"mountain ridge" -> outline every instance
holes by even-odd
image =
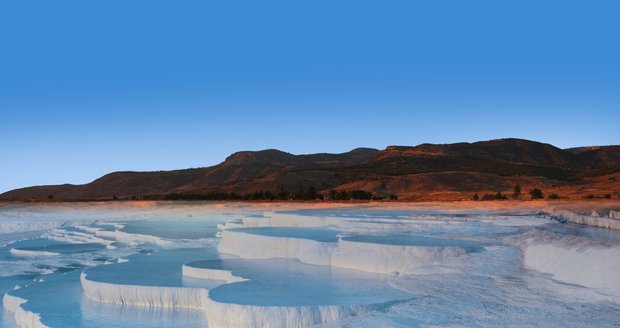
[[[433,199],[433,194],[452,199],[463,199],[473,192],[509,191],[514,185],[562,191],[568,197],[586,197],[585,192],[591,190],[599,196],[616,195],[620,190],[618,183],[620,172],[620,146],[593,146],[563,149],[544,143],[522,139],[507,138],[468,143],[436,144],[425,143],[415,146],[389,146],[384,149],[358,148],[339,154],[323,153],[296,155],[275,149],[235,152],[219,164],[210,167],[148,172],[120,171],[107,174],[89,183],[78,185],[66,184],[20,188],[0,194],[1,200],[90,200],[123,199],[166,199],[173,195],[241,195],[267,192],[270,197],[287,192],[285,198],[313,189],[327,195],[330,190],[362,190],[379,198],[395,195],[404,200],[418,200]]]

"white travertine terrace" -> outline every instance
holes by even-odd
[[[620,247],[617,242],[605,241],[597,241],[577,236],[568,236],[547,232],[539,232],[530,234],[520,243],[523,253],[523,262],[525,266],[534,270],[552,275],[555,280],[601,290],[606,294],[611,296],[616,302],[620,302],[620,255]]]
[[[60,254],[56,252],[47,251],[29,250],[20,249],[16,248],[11,248],[9,252],[13,255],[22,256],[56,256]]]
[[[550,213],[551,216],[559,219],[574,223],[603,228],[620,230],[620,212],[610,211],[608,217],[587,215],[582,214],[567,210],[555,210]]]
[[[200,309],[204,310],[210,327],[232,326],[237,327],[304,327],[364,314],[391,306],[395,301],[376,304],[352,305],[283,306],[266,306],[248,305],[218,302],[210,298],[208,290],[204,288],[166,287],[126,285],[98,282],[89,280],[86,273],[81,274],[81,281],[84,292],[89,298],[97,301],[116,304],[125,304],[154,307],[169,307]],[[192,267],[184,264],[182,273],[186,276],[196,278],[222,280],[228,283],[242,282],[245,278],[234,276],[230,271]]]
[[[248,259],[288,258],[298,260],[303,263],[317,265],[324,265],[373,273],[388,274],[405,274],[414,273],[416,268],[434,263],[449,258],[456,257],[466,254],[466,250],[458,246],[426,246],[394,245],[349,241],[341,239],[335,243],[298,238],[278,237],[267,236],[237,231],[225,230],[218,246],[218,251]]]
[[[208,295],[207,290],[202,288],[170,287],[146,286],[118,284],[94,281],[88,279],[86,273],[82,273],[80,277],[81,282],[85,295],[91,299],[106,303],[119,304],[126,304],[140,306],[171,308],[184,308],[203,309]]]
[[[50,328],[42,323],[41,320],[40,315],[23,309],[22,305],[28,301],[19,297],[13,296],[6,292],[3,298],[3,306],[5,310],[14,314],[15,321],[18,326],[22,328]]]

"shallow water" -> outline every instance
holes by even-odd
[[[209,259],[219,259],[220,257],[214,247],[197,247],[195,248],[187,248],[155,251],[149,250],[127,257],[128,262],[111,265],[105,265],[92,268],[85,270],[89,278],[96,281],[119,284],[125,284],[147,286],[167,286],[171,287],[180,286],[199,286],[200,281],[197,282],[182,276],[181,268],[183,264],[194,261]]]
[[[232,319],[255,315],[257,321],[237,321],[248,327],[269,317],[275,323],[289,315],[298,315],[298,324],[319,320],[312,307],[383,305],[352,314],[343,309],[338,320],[322,323],[322,327],[509,326],[587,327],[596,326],[616,326],[620,315],[620,263],[614,254],[620,254],[620,233],[561,223],[531,214],[503,214],[443,212],[439,209],[425,209],[421,211],[345,209],[302,210],[273,213],[229,205],[225,210],[211,205],[197,206],[159,204],[139,209],[83,205],[73,208],[52,207],[48,212],[40,207],[0,207],[0,293],[28,300],[21,308],[40,315],[41,322],[52,327],[196,327],[209,325],[208,311],[195,308],[168,308],[119,304],[126,296],[107,298],[112,304],[86,297],[80,276],[84,271],[90,281],[118,286],[127,285],[149,288],[181,288],[209,290],[208,298],[224,306],[238,305],[242,308],[226,308]],[[380,274],[368,271],[391,263],[343,268],[352,263],[396,261],[400,250],[425,261],[400,273]],[[218,224],[237,222],[230,232],[242,232],[260,239],[238,239],[247,249],[226,248],[229,253],[218,252]],[[213,269],[208,274],[229,272],[240,279],[230,281],[184,276],[183,265],[198,269]],[[1,311],[0,327],[15,327],[14,313]],[[264,221],[263,227],[238,227],[244,217]],[[329,218],[324,226],[302,227],[308,218]],[[595,270],[579,275],[572,263],[586,263]],[[466,252],[437,252],[438,248],[460,248]],[[261,258],[240,258],[249,251]],[[307,307],[297,314],[290,312],[297,307]],[[165,305],[176,300],[161,300]],[[283,222],[289,226],[276,226]]]
[[[214,268],[232,271],[234,275],[249,279],[246,281],[233,284],[225,284],[210,290],[210,297],[219,302],[241,304],[274,306],[330,305],[375,304],[409,299],[414,296],[393,288],[389,285],[389,276],[372,274],[328,267],[304,264],[294,260],[277,259],[265,260],[249,260],[232,259],[191,263],[194,267]]]
[[[230,231],[237,232],[241,232],[265,236],[278,237],[285,237],[307,239],[322,242],[336,242],[339,236],[342,232],[338,230],[322,228],[308,228],[286,227],[258,227],[254,228],[241,228],[229,229]]]
[[[151,235],[168,239],[197,239],[214,237],[218,229],[213,224],[197,224],[197,219],[176,219],[173,225],[170,224],[170,220],[150,220],[132,221],[125,223],[121,231],[129,233],[135,233]],[[223,220],[217,222],[224,222]]]
[[[620,240],[620,232],[608,229],[593,227],[586,227],[573,224],[560,224],[558,225],[551,225],[543,227],[547,230],[565,235],[570,235],[581,236],[594,239],[605,240]]]
[[[362,235],[358,236],[344,237],[343,240],[364,243],[383,244],[387,245],[410,246],[443,247],[461,247],[472,251],[481,250],[483,244],[475,241],[454,239],[438,238],[419,236],[409,234],[395,233],[397,234],[385,235]]]

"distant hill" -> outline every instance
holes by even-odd
[[[405,200],[464,199],[476,193],[510,192],[515,185],[524,186],[524,195],[528,188],[542,188],[561,197],[617,197],[620,190],[620,146],[584,147],[563,150],[551,145],[527,140],[510,138],[470,143],[438,144],[423,144],[416,146],[390,146],[383,150],[360,148],[341,154],[321,154],[296,155],[273,149],[258,151],[246,151],[234,153],[223,162],[211,167],[155,172],[113,172],[85,185],[37,186],[13,190],[0,195],[0,199],[7,200],[49,199],[61,200],[158,199],[208,199],[241,198],[249,199],[294,198],[314,198],[317,191],[328,198],[331,191],[365,191],[359,195],[372,195],[379,198],[394,196]]]
[[[584,146],[582,147],[578,147],[568,148],[564,149],[564,150],[573,154],[577,155],[584,152],[592,150],[596,150],[602,147],[598,146]]]

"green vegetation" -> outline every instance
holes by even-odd
[[[481,200],[485,201],[496,200],[505,200],[508,198],[500,192],[495,193],[497,194],[484,194],[481,199]]]
[[[383,200],[385,197],[374,195],[370,192],[362,190],[354,190],[350,191],[342,190],[330,190],[326,197],[317,191],[315,187],[311,186],[306,190],[301,187],[294,194],[282,188],[277,194],[270,191],[257,190],[252,193],[238,194],[233,192],[229,193],[217,192],[202,194],[196,194],[174,193],[158,197],[156,196],[140,196],[140,199],[153,199],[176,200],[217,200],[221,201],[226,200],[266,200],[270,201],[275,200],[322,200],[326,199],[335,200]],[[397,200],[397,195],[389,195],[389,200]],[[131,198],[137,199],[135,196]]]
[[[529,194],[530,194],[532,199],[543,199],[544,197],[544,195],[541,189],[535,188],[531,190],[530,189]]]
[[[369,200],[373,199],[373,193],[362,190],[354,190],[350,191],[342,190],[338,191],[334,190],[330,190],[328,194],[330,200]]]
[[[560,196],[559,195],[555,193],[552,193],[548,195],[548,199],[560,199]]]
[[[337,170],[338,174],[346,180],[354,180],[358,177],[373,174],[390,176],[394,176],[410,174],[454,171],[475,172],[488,173],[503,176],[542,176],[553,179],[562,180],[569,180],[574,179],[574,172],[567,168],[550,166],[542,166],[530,164],[517,164],[508,162],[466,158],[454,156],[411,156],[407,157],[386,158],[354,166],[341,168]]]
[[[590,199],[601,199],[599,198],[611,199],[613,194],[609,193],[601,196],[600,195],[596,195],[590,194],[585,197],[585,198]]]
[[[518,184],[514,186],[512,197],[514,199],[520,198],[521,194],[521,186]]]
[[[354,190],[350,192],[350,195],[351,199],[364,200],[369,200],[372,198],[372,194],[373,193],[362,190]]]
[[[251,193],[238,194],[233,192],[228,193],[220,192],[215,192],[203,194],[194,194],[174,193],[163,196],[163,199],[168,200],[235,200],[304,200],[324,200],[324,196],[317,192],[315,187],[311,186],[306,192],[302,186],[297,192],[292,193],[282,188],[277,194],[269,190],[256,190],[255,192]]]

